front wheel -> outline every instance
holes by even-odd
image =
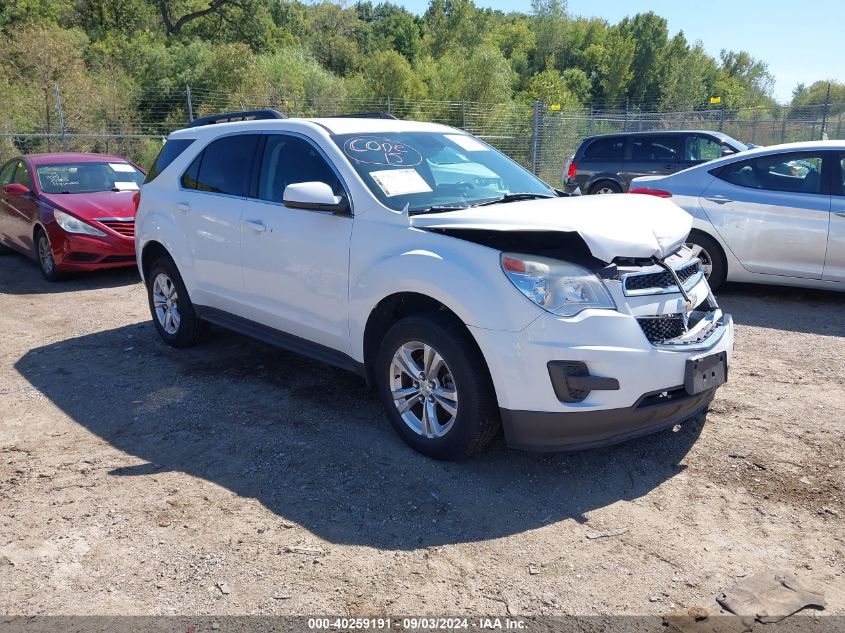
[[[47,234],[43,229],[39,228],[35,234],[35,244],[38,261],[42,274],[47,281],[52,282],[60,281],[66,278],[66,274],[56,269],[52,248]]]
[[[711,290],[716,291],[725,281],[727,274],[727,262],[724,254],[719,244],[709,236],[694,231],[689,237],[685,245],[692,250],[693,256],[700,259],[705,276],[708,280]]]
[[[495,436],[500,423],[494,391],[487,367],[476,345],[461,324],[440,313],[432,313],[404,318],[393,325],[384,337],[375,362],[376,382],[380,397],[395,430],[412,448],[435,459],[452,460],[468,456],[478,451]]]
[[[203,339],[208,329],[208,324],[197,316],[183,281],[174,262],[166,256],[155,261],[150,268],[147,278],[148,301],[154,324],[161,338],[169,345],[179,348],[189,347],[197,344]]]

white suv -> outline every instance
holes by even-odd
[[[703,411],[725,379],[734,339],[731,317],[719,310],[698,262],[684,246],[692,218],[669,201],[646,196],[570,197],[553,189],[481,140],[449,126],[381,118],[281,119],[270,112],[248,113],[254,120],[220,123],[217,116],[171,134],[142,188],[136,224],[138,264],[146,284],[154,324],[164,341],[179,348],[198,343],[211,322],[359,373],[376,388],[396,431],[415,449],[435,458],[454,459],[473,453],[492,438],[501,424],[511,447],[536,450],[563,450],[616,442],[679,423]]]

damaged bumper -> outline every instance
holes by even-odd
[[[734,342],[733,319],[718,308],[705,279],[693,271],[684,281],[686,299],[675,286],[640,293],[625,275],[605,283],[616,301],[617,310],[587,310],[570,319],[544,314],[518,334],[470,328],[483,349],[495,349],[499,353],[486,355],[497,394],[507,443],[512,447],[531,450],[573,450],[618,442],[677,424],[704,411],[718,388],[726,379]],[[659,281],[658,276],[644,281]]]

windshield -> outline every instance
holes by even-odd
[[[501,153],[472,136],[457,131],[453,133],[417,132],[336,135],[333,139],[372,192],[384,205],[395,210],[403,210],[407,204],[410,213],[445,208],[461,208],[515,194],[535,194],[539,197],[555,196],[554,190]]]
[[[54,164],[36,166],[36,173],[39,186],[42,192],[49,194],[67,194],[88,193],[108,191],[136,191],[144,179],[144,174],[129,163],[121,162],[80,162],[78,163]]]

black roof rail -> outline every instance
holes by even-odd
[[[253,110],[223,113],[215,114],[196,119],[188,124],[188,128],[203,126],[213,124],[237,121],[258,120],[283,119],[287,117],[282,113],[273,109],[260,109],[258,110]]]
[[[386,112],[362,112],[364,113],[343,114],[330,116],[326,118],[360,118],[383,119],[398,120],[398,117]]]

